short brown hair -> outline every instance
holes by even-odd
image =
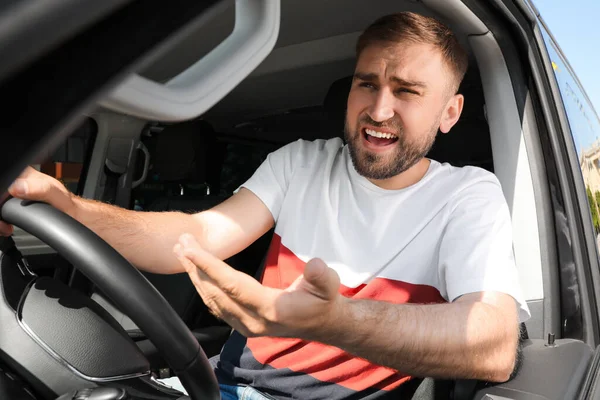
[[[441,51],[443,57],[456,79],[455,91],[457,90],[465,75],[468,65],[468,57],[466,52],[450,29],[438,20],[410,12],[402,12],[381,17],[372,24],[362,33],[357,42],[356,49],[357,58],[366,47],[375,44],[394,44],[406,41],[414,43],[430,44]]]

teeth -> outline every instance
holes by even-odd
[[[396,135],[395,135],[388,133],[380,132],[373,130],[369,129],[365,129],[365,131],[368,135],[379,138],[390,139],[396,138]]]

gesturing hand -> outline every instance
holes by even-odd
[[[174,252],[190,277],[198,292],[213,314],[222,319],[239,332],[247,337],[262,336],[291,337],[312,340],[317,340],[327,336],[328,328],[334,324],[344,298],[338,292],[340,284],[339,276],[320,259],[310,260],[306,265],[303,273],[291,286],[284,290],[265,287],[253,278],[234,269],[201,248],[192,235],[184,234],[174,248]]]

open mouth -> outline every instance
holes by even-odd
[[[398,136],[394,134],[386,132],[381,132],[368,128],[364,128],[362,132],[367,142],[375,146],[380,147],[384,147],[390,145],[394,143],[398,140]]]

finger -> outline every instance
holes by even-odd
[[[42,173],[30,166],[27,166],[20,174],[18,178],[20,178],[24,179],[36,176]]]
[[[183,234],[180,239],[180,243],[183,248],[183,255],[187,258],[199,269],[218,285],[231,295],[238,297],[242,288],[248,292],[255,290],[259,291],[265,288],[257,281],[248,275],[236,270],[224,262],[215,257],[210,253],[201,248],[193,236],[188,234]]]
[[[9,193],[14,197],[30,200],[44,201],[49,202],[52,191],[52,186],[49,181],[45,179],[29,178],[30,179],[18,178],[9,188]]]
[[[302,277],[297,280],[286,291],[301,290],[306,291],[325,300],[329,300],[334,298],[339,294],[340,280],[339,275],[332,269],[327,266],[323,260],[316,258],[310,260],[305,266]]]
[[[251,310],[242,306],[227,295],[205,274],[190,261],[187,257],[183,256],[181,244],[176,244],[174,248],[174,252],[184,267],[202,299],[213,315],[226,322],[236,330],[246,336],[255,335],[265,326],[260,323],[261,319]]]
[[[208,300],[223,304],[235,302],[235,296],[231,296],[231,294],[226,292],[214,281],[192,262],[189,258],[184,255],[182,244],[175,244],[174,251],[187,273],[205,302]]]
[[[184,255],[184,248],[181,243],[176,243],[173,249],[173,251],[183,267],[185,271],[189,274],[197,270],[201,271],[189,258]],[[203,276],[205,274],[202,272]]]
[[[189,274],[192,270],[197,269],[202,274],[218,283],[225,283],[228,285],[232,282],[236,281],[238,272],[222,261],[213,256],[208,252],[202,249],[192,235],[185,234],[180,237],[179,246],[179,257],[183,259],[182,264]]]
[[[256,315],[269,315],[272,310],[272,305],[280,291],[275,289],[269,288],[262,285],[254,278],[231,267],[208,252],[204,251],[191,235],[182,235],[181,241],[184,255],[217,286],[229,297],[245,309]]]
[[[26,172],[9,187],[8,191],[14,197],[29,200],[40,201],[48,203],[60,210],[67,213],[72,209],[74,196],[56,179],[32,169]]]
[[[203,296],[204,289],[204,285],[203,281],[205,277],[207,279],[206,275],[201,272],[192,262],[183,255],[182,248],[181,244],[178,243],[174,245],[173,251],[177,259],[183,267],[185,272],[187,273],[197,290],[201,297]]]
[[[8,190],[10,194],[14,197],[19,197],[27,192],[28,188],[26,182],[29,179],[34,179],[41,173],[30,166],[27,166],[21,173],[9,188]]]
[[[227,302],[231,302],[231,300],[227,301],[226,296],[222,293],[221,297],[218,293],[223,291],[211,281],[210,278],[194,265],[188,258],[183,255],[183,247],[179,244],[174,245],[174,252],[200,295],[203,299],[206,305],[214,311],[218,313],[221,308],[221,304]]]
[[[41,174],[41,172],[30,166],[27,166],[21,173],[20,177],[27,177],[39,174]]]

